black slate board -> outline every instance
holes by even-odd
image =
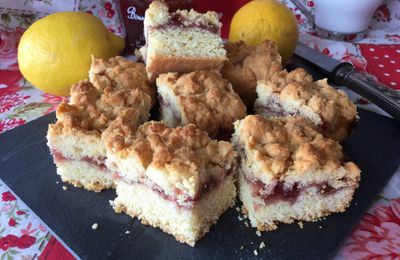
[[[238,214],[234,208],[228,210],[206,236],[193,248],[175,241],[173,237],[165,234],[157,229],[141,225],[137,220],[121,214],[114,214],[108,202],[115,197],[115,191],[108,191],[97,194],[68,186],[67,192],[62,189],[62,183],[56,184],[59,180],[47,147],[45,137],[48,123],[53,122],[55,118],[54,113],[0,135],[0,178],[82,259],[104,259],[108,258],[129,259],[221,259],[258,258],[325,259],[333,256],[338,247],[396,170],[400,164],[398,153],[400,149],[400,126],[395,121],[360,109],[360,120],[355,132],[343,143],[346,153],[362,170],[362,180],[349,209],[344,214],[335,214],[322,221],[314,223],[304,223],[304,229],[300,229],[297,224],[281,225],[278,230],[257,236],[254,229],[248,228],[238,220]],[[265,241],[266,249],[257,249],[261,241]],[[96,230],[92,230],[91,225],[96,222],[100,227]],[[258,250],[258,257],[253,254],[254,248]],[[130,234],[124,234],[127,229]]]

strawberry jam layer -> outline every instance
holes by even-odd
[[[133,182],[132,181],[128,181],[119,174],[117,173],[113,174],[113,179],[115,180],[119,179],[130,184],[137,184],[145,186],[151,189],[165,200],[170,201],[176,204],[179,208],[188,209],[192,209],[197,201],[201,200],[201,198],[214,189],[217,188],[220,183],[224,181],[224,179],[232,174],[232,170],[228,170],[225,174],[223,179],[218,180],[211,178],[202,184],[202,185],[193,197],[188,195],[182,190],[176,188],[173,194],[167,194],[164,189],[155,183],[151,182],[147,179],[148,180],[141,179],[137,181]]]
[[[177,125],[181,124],[182,119],[181,118],[180,113],[178,111],[174,110],[174,107],[160,95],[159,98],[159,102],[161,107],[164,107],[164,109],[170,109],[172,111],[173,119],[174,120],[173,125]]]
[[[295,203],[302,192],[310,188],[315,187],[320,194],[324,196],[328,196],[333,194],[339,190],[332,187],[326,182],[316,183],[308,184],[310,185],[299,187],[301,186],[297,183],[290,187],[285,186],[283,182],[279,181],[271,191],[267,192],[267,188],[265,184],[258,180],[249,180],[247,177],[246,180],[252,187],[252,196],[257,197],[261,197],[264,201],[265,204],[271,204],[278,201],[287,201],[291,203]]]
[[[171,14],[171,17],[168,23],[157,26],[156,29],[165,29],[169,27],[175,27],[185,29],[190,29],[197,28],[208,31],[214,34],[219,34],[220,30],[221,29],[217,26],[211,24],[197,23],[188,23],[188,20],[184,17],[177,13],[173,13],[175,14]]]
[[[105,164],[106,157],[94,158],[86,156],[81,158],[80,157],[79,161],[84,161],[90,164],[99,168],[99,169],[104,171],[108,169],[107,168]],[[67,158],[58,151],[52,148],[51,153],[53,156],[54,160],[56,163],[60,162],[71,161],[75,161],[78,159]]]
[[[276,103],[270,102],[269,105],[265,106],[258,107],[257,109],[262,110],[266,114],[272,116],[280,117],[289,116],[294,116],[299,115],[299,112],[294,111],[288,112],[290,111],[285,111],[281,105]],[[329,133],[335,130],[331,128],[335,126],[327,122],[321,117],[322,123],[323,124],[317,125],[317,126],[320,131],[324,133]],[[357,123],[355,120],[354,122],[353,122],[347,126],[347,132],[349,132],[350,133],[352,129],[354,129]]]
[[[280,104],[272,102],[271,102],[266,106],[259,106],[255,109],[262,110],[266,114],[275,116],[279,117],[283,117],[289,115],[295,115],[298,113],[287,113]]]

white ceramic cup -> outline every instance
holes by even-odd
[[[332,32],[344,34],[356,34],[365,31],[368,27],[374,12],[379,6],[383,0],[314,0],[315,12],[315,23],[318,28]]]

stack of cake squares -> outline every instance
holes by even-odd
[[[360,179],[360,169],[347,159],[339,142],[349,135],[357,120],[357,110],[345,93],[333,88],[324,80],[315,82],[306,71],[299,69],[289,72],[283,69],[277,46],[268,40],[258,46],[247,46],[242,42],[224,44],[220,36],[221,25],[215,12],[199,13],[193,10],[169,12],[168,5],[160,1],[153,1],[145,14],[144,27],[146,44],[140,51],[144,64],[117,57],[106,60],[93,58],[88,80],[81,81],[72,87],[70,100],[62,102],[57,110],[57,122],[49,126],[47,138],[49,147],[62,180],[78,187],[96,192],[115,187],[117,196],[111,204],[117,213],[125,213],[174,236],[176,240],[192,246],[207,233],[225,211],[234,205],[237,192],[252,226],[261,231],[269,231],[277,228],[278,222],[291,223],[296,220],[314,221],[335,212],[342,212],[349,206]],[[151,109],[159,104],[159,121],[148,121]],[[254,110],[257,115],[246,115]]]

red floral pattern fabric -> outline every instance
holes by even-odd
[[[111,32],[124,36],[125,32],[119,18],[118,0],[77,0],[73,1],[49,0],[16,0],[0,2],[0,134],[55,110],[63,98],[45,93],[35,88],[23,78],[18,70],[17,57],[17,48],[20,37],[28,26],[36,20],[54,11],[84,11],[100,17]],[[340,42],[317,38],[305,17],[289,0],[281,0],[293,11],[300,27],[300,41],[329,56],[347,62],[351,62],[357,69],[371,73],[384,83],[396,89],[400,86],[400,55],[398,50],[400,45],[400,0],[385,0],[375,13],[367,38],[357,43]],[[73,255],[57,241],[29,208],[13,194],[0,179],[0,259],[74,259]],[[353,231],[336,258],[341,259],[400,259],[400,171],[394,176],[375,204],[362,219],[360,223]],[[224,22],[223,35],[227,37],[229,30],[229,22],[235,11],[250,0],[234,0],[230,5],[222,4],[218,1],[195,1],[195,7],[199,10],[213,9],[220,13]],[[378,112],[379,109],[351,91],[345,89],[353,101],[359,106]],[[4,6],[17,2],[26,6],[27,11],[10,11]],[[315,4],[313,0],[302,0],[312,12]]]
[[[365,214],[357,228],[351,234],[343,250],[343,254],[349,258],[354,259],[396,259],[400,258],[400,198],[390,200],[383,205],[376,206],[373,210]]]
[[[0,179],[0,259],[34,259],[43,249],[52,236],[47,229],[28,207],[13,194],[4,183]]]

